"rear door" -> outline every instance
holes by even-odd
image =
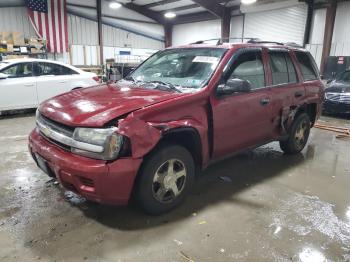
[[[271,107],[274,125],[274,134],[276,137],[280,135],[282,130],[281,125],[282,114],[289,114],[290,110],[300,105],[305,97],[305,89],[301,81],[298,77],[297,72],[295,65],[293,61],[292,53],[287,49],[269,49],[269,64],[271,76],[271,81],[270,85],[272,94]]]
[[[36,86],[36,78],[33,74],[32,62],[24,62],[11,65],[3,69],[2,69],[1,73],[6,74],[8,78],[0,80],[0,110],[22,109],[27,108],[35,108],[38,104]]]
[[[66,75],[66,71],[64,67],[58,64],[46,62],[34,63],[34,70],[37,76],[37,81],[38,99],[40,103],[43,101],[55,96],[72,90],[71,89],[70,75]]]
[[[265,60],[261,49],[253,48],[245,48],[237,51],[232,58],[227,73],[224,73],[223,80],[224,84],[228,79],[235,78],[249,81],[252,89],[249,93],[236,93],[222,97],[214,95],[211,97],[211,101],[213,113],[214,140],[213,157],[220,158],[236,151],[268,141],[271,137],[272,125],[270,117],[271,113],[270,104],[270,92],[266,86]]]

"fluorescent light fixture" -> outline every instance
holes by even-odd
[[[171,18],[175,18],[176,16],[177,15],[173,12],[166,12],[164,15],[165,17],[171,19]]]
[[[110,2],[109,7],[113,9],[117,9],[121,7],[122,5],[120,3],[116,2],[112,1],[114,2]]]
[[[254,3],[258,1],[256,0],[241,0],[241,3],[245,5],[253,4]]]

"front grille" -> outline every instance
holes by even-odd
[[[72,147],[75,148],[96,153],[102,153],[104,149],[103,146],[91,144],[79,141],[73,138],[74,134],[74,128],[67,126],[52,120],[40,114],[40,112],[37,112],[37,117],[36,121],[38,129],[43,136],[51,142],[67,150],[71,149]]]
[[[349,94],[339,93],[326,93],[326,99],[330,101],[337,102],[341,103],[350,104],[350,96]]]
[[[74,128],[62,124],[50,119],[39,113],[37,117],[37,120],[45,125],[49,127],[53,130],[63,134],[69,137],[71,137],[73,136]]]
[[[69,137],[73,137],[74,128],[72,128],[52,120],[46,117],[38,112],[37,117],[37,121],[42,124],[50,128],[50,129],[65,135]],[[49,137],[39,128],[39,130],[42,136],[50,142],[63,149],[67,151],[71,151],[71,147],[53,139]]]

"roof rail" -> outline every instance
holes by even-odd
[[[249,41],[248,42],[248,43],[259,44],[273,44],[286,46],[298,48],[302,48],[304,47],[294,42],[289,42],[285,43],[274,41],[263,41],[259,39],[253,39]]]
[[[236,37],[234,38],[215,38],[211,39],[201,40],[191,43],[190,42],[191,45],[198,44],[203,44],[210,41],[217,41],[216,45],[220,45],[224,43],[226,42],[223,40],[228,40],[228,43],[231,40],[241,40],[243,43],[243,40],[248,40],[248,42],[251,41],[260,40],[256,38],[247,37],[243,38]]]
[[[303,46],[298,44],[294,42],[288,42],[284,44],[287,46],[298,48],[303,48]]]
[[[252,39],[247,42],[247,43],[256,44],[272,44],[283,45],[285,44],[280,42],[274,41],[265,41],[255,38],[257,39]]]

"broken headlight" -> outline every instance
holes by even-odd
[[[113,160],[117,158],[120,151],[122,147],[124,138],[123,136],[117,133],[117,127],[113,127],[111,128],[76,128],[73,135],[73,139],[77,141],[96,146],[100,146],[100,150],[89,151],[76,148],[72,148],[72,152],[81,155],[92,158],[106,160]]]

